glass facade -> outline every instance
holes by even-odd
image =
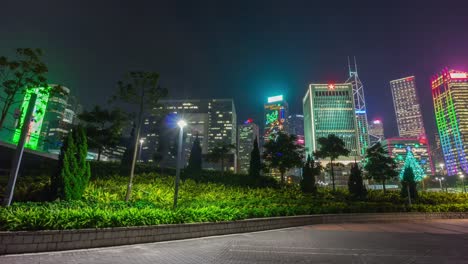
[[[329,85],[325,84],[310,84],[307,92],[303,100],[304,121],[305,143],[306,151],[307,155],[311,155],[318,149],[317,142],[318,138],[326,137],[331,133],[341,138],[345,143],[346,148],[351,151],[349,157],[341,157],[337,160],[354,160],[354,158],[360,159],[361,155],[358,149],[358,134],[353,95],[352,85],[348,83]]]
[[[250,160],[251,152],[253,149],[254,140],[259,137],[259,129],[257,125],[253,123],[247,121],[243,124],[239,125],[239,132],[238,139],[239,137],[238,147],[238,154],[240,173],[248,173],[250,164]]]
[[[456,175],[461,170],[468,174],[467,152],[468,154],[468,73],[452,70],[444,69],[442,72],[433,77],[431,81],[433,101],[434,105],[436,121],[440,138],[440,142],[448,175]]]
[[[390,81],[390,85],[392,93],[393,100],[399,135],[401,137],[412,137],[416,138],[425,135],[425,131],[419,102],[417,97],[415,79],[414,75],[396,80]]]

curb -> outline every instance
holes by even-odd
[[[261,218],[225,222],[205,223],[174,224],[149,226],[88,229],[31,231],[0,231],[0,255],[9,254],[28,253],[93,248],[126,245],[184,239],[268,230],[299,226],[319,224],[347,223],[421,221],[435,219],[468,219],[468,213],[384,213],[350,214],[311,215],[297,216]]]

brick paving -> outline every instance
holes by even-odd
[[[0,263],[4,264],[15,263],[39,263],[43,264],[52,263],[110,263],[114,264],[145,263],[403,263],[407,264],[420,263],[468,263],[468,220],[434,220],[414,223],[350,224],[337,224],[315,225],[259,232],[213,237],[125,246],[56,252],[0,256]]]

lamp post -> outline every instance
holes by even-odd
[[[142,149],[142,144],[144,143],[144,139],[140,139],[139,141],[140,143],[140,147],[139,156],[138,160],[141,161]]]
[[[178,192],[179,186],[180,176],[181,158],[182,154],[183,132],[183,128],[187,125],[186,121],[180,119],[177,123],[180,129],[179,133],[178,148],[177,160],[176,173],[175,186],[174,201],[173,208],[176,209],[177,207]]]
[[[444,177],[436,177],[435,179],[439,181],[441,191],[443,191],[442,182],[444,179]]]
[[[466,190],[464,180],[464,176],[462,172],[460,170],[459,175],[460,179],[461,177],[463,188],[463,192],[466,193]]]

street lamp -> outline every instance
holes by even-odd
[[[436,177],[435,179],[439,181],[441,191],[443,191],[442,182],[444,179],[444,177]]]
[[[178,149],[177,160],[176,172],[175,187],[174,200],[174,204],[173,206],[175,210],[177,206],[178,193],[180,177],[181,157],[183,138],[183,129],[187,124],[185,120],[181,119],[177,123],[180,129],[179,134]]]
[[[144,139],[141,139],[139,140],[140,144],[139,159],[137,160],[141,161],[142,149],[142,144],[144,143]]]
[[[466,193],[466,190],[464,180],[464,176],[462,172],[460,170],[459,175],[459,176],[462,180],[463,188],[463,192]]]

